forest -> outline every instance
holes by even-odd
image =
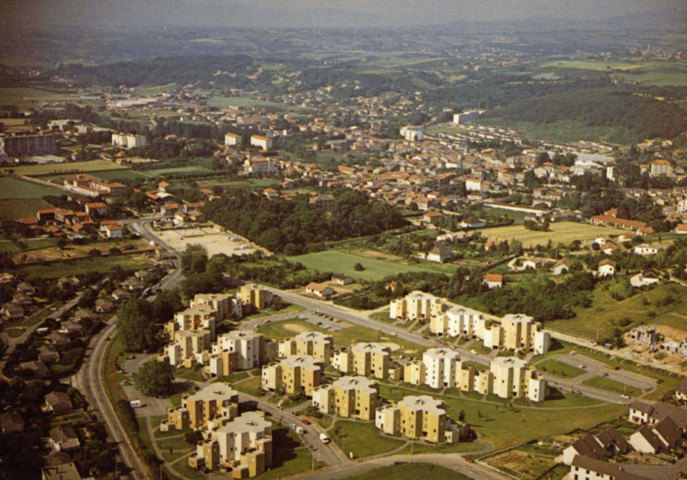
[[[364,193],[348,190],[335,192],[335,199],[332,211],[329,215],[324,214],[317,206],[309,203],[307,195],[299,195],[292,202],[281,199],[270,200],[257,194],[240,192],[230,197],[226,196],[208,203],[204,208],[204,212],[210,220],[221,225],[231,231],[244,236],[273,252],[295,255],[323,248],[324,242],[359,236],[376,234],[391,229],[402,227],[407,223],[396,208],[384,203],[369,200]]]

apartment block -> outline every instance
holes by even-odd
[[[260,334],[247,331],[236,330],[217,336],[217,343],[212,346],[212,354],[217,355],[224,351],[236,352],[237,356],[236,361],[237,370],[245,370],[259,367],[274,358],[276,345],[266,339]]]
[[[381,379],[389,378],[389,370],[391,362],[390,348],[377,343],[372,342],[370,343],[359,343],[352,346],[351,351],[353,355],[353,370],[357,375],[366,376],[371,376]]]
[[[507,314],[502,318],[503,336],[503,342],[502,346],[507,349],[533,350],[537,353],[547,353],[550,341],[550,335],[544,331],[540,323],[534,321],[533,318],[522,314]]]
[[[313,389],[312,404],[322,412],[331,414],[335,413],[342,417],[347,418],[355,417],[364,420],[374,420],[379,396],[379,386],[375,381],[359,376],[355,377],[345,376],[336,380],[330,385],[324,385]]]
[[[238,415],[238,408],[239,400],[238,393],[225,384],[219,383],[215,383],[199,391],[192,395],[182,399],[182,409],[188,410],[190,428],[198,428],[207,425],[208,422],[214,420],[226,421],[231,420]]]
[[[333,341],[332,337],[319,332],[303,332],[293,338],[284,340],[279,343],[279,357],[287,357],[293,355],[306,355],[311,356],[318,361],[329,364],[331,360],[333,349]]]
[[[279,297],[273,294],[268,290],[256,284],[248,284],[240,287],[239,292],[239,297],[242,303],[250,310],[262,310],[275,303],[279,303],[280,301]]]
[[[456,442],[467,434],[467,426],[457,426],[447,415],[442,402],[430,396],[406,396],[395,405],[388,405],[379,409],[375,416],[375,426],[389,435],[402,435],[410,439],[423,439],[431,443]]]
[[[412,360],[404,364],[403,369],[403,378],[405,382],[415,385],[421,385],[425,383],[426,373],[426,369],[425,365],[422,361],[416,360]]]
[[[445,336],[456,337],[461,335],[470,337],[474,336],[477,328],[477,321],[484,318],[483,314],[475,310],[460,306],[452,306],[441,315],[433,316],[430,321],[430,332],[439,336]]]
[[[493,376],[493,394],[501,398],[513,398],[526,397],[535,402],[541,401],[545,398],[546,392],[546,383],[536,370],[527,367],[526,362],[514,357],[498,357],[491,361],[490,369]]]
[[[217,377],[222,377],[238,371],[238,353],[235,351],[224,350],[210,355],[208,363],[205,368],[206,373],[210,376]]]
[[[341,372],[347,373],[353,371],[353,353],[345,347],[334,352],[332,359],[332,367],[336,369]]]
[[[212,294],[196,294],[190,304],[191,307],[202,305],[206,305],[213,309],[216,313],[216,320],[222,320],[230,317],[237,318],[242,318],[242,305],[241,300],[230,294]]]
[[[174,321],[174,330],[180,331],[199,330],[209,330],[211,341],[215,341],[216,329],[216,310],[208,305],[196,305],[175,314]]]
[[[425,384],[433,388],[438,389],[455,386],[456,372],[456,368],[460,361],[460,356],[458,352],[444,348],[431,348],[424,352],[422,361],[425,366]]]
[[[447,307],[443,300],[433,295],[420,291],[415,291],[404,297],[393,300],[390,304],[390,317],[394,319],[399,319],[412,321],[417,320],[427,320],[443,311]]]
[[[210,438],[197,446],[197,450],[193,456],[189,458],[189,465],[196,468],[203,466],[214,470],[217,466],[224,466],[232,469],[232,478],[248,478],[256,476],[267,470],[272,464],[273,451],[272,436],[272,423],[265,419],[263,412],[253,411],[244,413],[238,417],[211,432]],[[208,460],[208,454],[213,456],[215,451],[218,455],[217,463]]]
[[[280,362],[267,365],[262,368],[262,389],[273,391],[284,389],[286,393],[292,394],[302,390],[306,396],[312,396],[313,389],[321,384],[324,377],[324,364],[310,356],[289,356]]]

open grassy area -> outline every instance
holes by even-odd
[[[54,241],[51,239],[39,239],[25,239],[21,241],[26,245],[25,248],[21,248],[16,244],[10,241],[6,240],[0,241],[0,252],[5,253],[13,254],[19,252],[23,252],[40,249],[52,247],[54,245]]]
[[[386,453],[401,447],[405,442],[404,440],[382,436],[379,431],[375,426],[373,422],[360,422],[338,421],[330,432],[332,438],[347,455],[351,451],[354,457],[358,458],[376,455]]]
[[[36,199],[48,195],[58,195],[62,193],[61,190],[40,185],[12,177],[0,177],[0,199]],[[0,216],[4,216],[4,212],[0,212]]]
[[[584,370],[568,364],[552,359],[547,359],[542,362],[537,364],[536,367],[540,371],[564,378],[573,378],[584,373]]]
[[[399,480],[414,480],[425,477],[435,480],[468,480],[468,477],[443,467],[431,464],[417,463],[401,463],[391,466],[377,469],[358,475],[347,477],[347,480],[376,480],[380,479]]]
[[[545,232],[539,231],[531,231],[520,225],[512,226],[491,228],[480,230],[480,233],[491,240],[506,240],[510,242],[515,239],[521,241],[524,247],[530,247],[538,245],[546,245],[550,240],[555,246],[560,243],[567,244],[575,240],[579,240],[584,241],[593,239],[599,236],[617,235],[623,233],[623,230],[609,227],[603,227],[573,222],[559,222],[550,224],[550,231]]]
[[[266,178],[253,178],[242,180],[230,180],[221,177],[207,180],[202,180],[198,182],[199,187],[204,188],[211,188],[219,186],[225,188],[265,188],[274,186],[280,184],[277,180]]]
[[[128,271],[132,271],[151,266],[151,261],[146,255],[119,255],[113,256],[99,257],[95,259],[82,258],[61,262],[52,262],[44,264],[34,264],[22,266],[18,269],[19,273],[28,277],[28,279],[36,278],[51,279],[58,278],[65,276],[79,275],[94,271],[101,273],[106,273],[119,266]]]
[[[643,391],[605,377],[593,377],[582,382],[587,385],[620,394],[625,394],[629,396],[636,396],[641,395]]]
[[[457,420],[462,410],[465,414],[466,422],[473,427],[482,439],[492,443],[497,450],[509,447],[538,438],[542,438],[571,431],[580,428],[587,428],[622,415],[626,412],[625,406],[600,403],[595,407],[595,401],[576,395],[542,403],[538,408],[526,408],[510,404],[499,398],[486,398],[496,403],[488,403],[473,397],[457,398],[430,393],[409,385],[392,386],[385,384],[380,384],[380,396],[388,400],[396,401],[407,395],[429,394],[440,399],[445,403],[448,416]],[[569,407],[564,410],[554,409],[544,409],[544,407]]]
[[[619,62],[609,62],[589,60],[561,60],[559,61],[545,63],[540,66],[543,70],[576,70],[600,72],[606,72],[614,78],[633,83],[638,81],[645,85],[658,86],[687,86],[687,63],[673,60],[669,62],[663,61]]]
[[[31,176],[54,175],[70,173],[82,173],[115,170],[125,170],[128,168],[107,160],[98,159],[89,161],[56,163],[33,165],[25,165],[13,167],[8,167],[0,169],[0,173],[7,174],[11,169],[14,174],[21,175]]]
[[[258,397],[262,397],[263,393],[261,389],[262,382],[261,377],[254,377],[249,379],[232,385],[233,389]]]
[[[659,325],[663,325],[687,332],[687,288],[674,284],[662,284],[648,291],[643,291],[623,301],[618,301],[612,298],[607,290],[613,285],[605,281],[595,289],[592,295],[592,304],[589,308],[577,309],[577,316],[571,319],[550,321],[546,323],[546,328],[568,334],[591,339],[602,339],[611,336],[615,327],[626,331],[640,324],[654,324],[653,311],[659,315]]]
[[[145,173],[129,170],[113,170],[109,171],[102,171],[92,175],[106,182],[111,182],[131,180],[135,180],[149,177]]]
[[[265,107],[272,107],[280,109],[287,109],[291,110],[297,108],[296,106],[286,104],[268,101],[254,99],[249,97],[229,96],[211,96],[207,101],[208,106],[215,107],[227,107],[231,106],[242,107],[250,107],[254,106]]]
[[[436,271],[432,268],[412,265],[401,262],[366,257],[338,250],[327,250],[308,254],[286,257],[291,262],[299,262],[308,267],[323,272],[329,272],[343,274],[358,280],[380,280],[386,277],[402,273],[411,272]],[[359,263],[364,267],[364,271],[355,271],[354,266]]]

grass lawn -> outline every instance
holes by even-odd
[[[80,93],[76,90],[65,90],[48,88],[28,87],[4,87],[0,89],[0,104],[5,105],[15,105],[21,110],[25,110],[33,107],[37,107],[39,103],[50,102],[75,102],[79,100]]]
[[[50,239],[23,239],[22,242],[26,244],[26,248],[21,248],[14,243],[10,241],[0,241],[0,252],[5,253],[13,254],[19,252],[23,252],[40,249],[47,248],[54,246],[54,241]]]
[[[380,479],[399,480],[416,480],[423,477],[428,477],[434,480],[469,480],[469,478],[461,474],[440,466],[430,464],[416,463],[400,463],[392,466],[376,469],[363,474],[347,477],[347,480],[376,480]]]
[[[25,165],[0,169],[0,173],[7,174],[11,168],[14,174],[30,176],[57,175],[71,173],[78,173],[114,170],[126,170],[127,167],[119,165],[113,162],[106,160],[99,159],[89,161],[56,163],[33,165]]]
[[[492,443],[497,450],[509,447],[538,438],[542,438],[571,431],[577,428],[587,428],[622,415],[627,411],[624,406],[613,404],[600,404],[596,406],[591,401],[576,395],[545,402],[539,407],[581,407],[562,410],[554,409],[524,408],[508,405],[501,398],[487,398],[499,403],[498,405],[487,403],[471,397],[455,398],[429,393],[445,403],[448,416],[455,419],[459,418],[461,411],[465,412],[466,422],[472,426],[482,439]],[[388,400],[397,401],[405,396],[426,393],[411,385],[392,386],[380,383],[380,396]]]
[[[296,433],[283,427],[274,426],[273,431],[273,462],[271,470],[260,475],[254,478],[262,479],[281,478],[298,474],[312,468],[312,459],[311,455],[302,445],[301,440]]]
[[[331,437],[341,448],[345,453],[352,452],[355,458],[358,458],[386,453],[401,447],[405,442],[404,440],[386,437],[381,435],[379,431],[375,426],[373,422],[361,422],[337,421],[333,429],[329,431]]]
[[[149,176],[144,173],[130,170],[114,170],[110,171],[99,172],[92,175],[106,182],[112,182],[126,180],[135,180],[143,178],[148,178]]]
[[[323,272],[329,272],[343,274],[358,280],[368,280],[373,281],[380,280],[386,277],[401,273],[414,272],[436,271],[435,269],[412,265],[401,262],[382,260],[375,258],[368,258],[363,256],[337,250],[329,250],[302,255],[286,257],[289,261],[294,263],[299,262],[308,268],[314,269]],[[364,271],[355,271],[354,266],[359,263],[364,267]]]
[[[547,359],[542,362],[537,364],[536,368],[541,371],[563,378],[572,378],[580,375],[585,372],[581,369],[553,359]]]
[[[218,378],[215,382],[227,383],[231,385],[236,382],[246,379],[250,376],[249,372],[241,371],[229,375]]]
[[[598,334],[599,340],[611,336],[615,328],[628,330],[640,324],[653,324],[654,320],[653,315],[649,312],[655,312],[659,314],[659,323],[680,330],[687,332],[687,288],[674,284],[662,284],[648,291],[643,291],[623,301],[618,301],[612,298],[608,292],[609,282],[602,282],[592,293],[592,304],[589,308],[579,309],[575,318],[564,320],[555,320],[547,323],[545,328],[594,340]],[[663,305],[668,297],[674,299],[669,304]],[[621,323],[628,323],[621,327]]]
[[[190,451],[192,446],[184,441],[183,437],[176,437],[178,438],[173,438],[156,441],[160,449],[165,460],[170,461],[174,461]]]
[[[641,395],[643,391],[610,379],[605,377],[593,377],[582,382],[587,385],[620,394],[625,394],[631,396],[636,396]]]
[[[192,368],[180,367],[175,370],[175,376],[184,379],[194,381],[201,382],[205,380],[202,373],[202,367],[194,369]]]
[[[63,192],[58,189],[32,183],[27,181],[12,177],[0,177],[0,199],[33,199],[40,198],[47,195],[59,195]],[[3,211],[0,215],[4,215]]]
[[[552,223],[548,232],[534,231],[529,230],[520,225],[483,229],[478,232],[491,240],[506,240],[510,243],[513,239],[519,239],[525,248],[537,245],[546,245],[550,239],[554,246],[560,243],[568,244],[575,240],[585,241],[601,236],[617,235],[623,233],[623,230],[609,227],[603,227],[573,222],[559,222],[557,223]]]
[[[257,397],[262,397],[263,393],[261,389],[262,380],[261,377],[254,377],[236,384],[232,385],[232,388]]]
[[[370,315],[370,318],[375,319],[373,320],[381,321],[389,323],[393,323],[395,319],[391,319],[389,313],[391,313],[387,310],[383,311],[374,313]]]
[[[42,264],[36,264],[21,266],[18,270],[20,274],[25,275],[29,278],[55,279],[64,276],[69,276],[82,274],[93,271],[101,273],[106,273],[119,266],[128,271],[132,271],[151,266],[151,260],[144,255],[120,255],[116,256],[99,257],[95,259],[88,259],[88,258]]]
[[[570,393],[565,393],[563,398],[552,399],[541,402],[532,402],[533,407],[547,408],[570,407],[594,405],[599,405],[603,402],[582,395]]]

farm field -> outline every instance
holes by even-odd
[[[549,62],[539,66],[544,70],[583,70],[608,73],[613,77],[629,82],[641,81],[644,85],[660,86],[687,86],[687,63],[676,61],[665,62],[659,61],[629,62],[605,62],[577,60],[563,60],[561,61]]]
[[[588,308],[578,309],[576,318],[546,322],[546,328],[568,334],[596,340],[597,332],[600,339],[611,336],[615,328],[628,330],[640,324],[653,324],[654,319],[650,312],[655,312],[659,314],[659,328],[666,327],[677,330],[681,333],[687,333],[687,288],[674,284],[663,284],[651,290],[642,292],[622,301],[617,301],[610,296],[607,284],[603,284],[595,289],[592,295],[592,305]],[[665,305],[661,305],[671,298],[674,300]]]
[[[79,97],[79,93],[74,90],[64,90],[40,88],[18,87],[5,87],[0,89],[0,104],[5,105],[15,105],[21,110],[27,110],[32,107],[36,107],[39,103],[48,102],[65,102],[76,101]]]
[[[32,176],[55,175],[70,173],[84,173],[113,170],[125,170],[128,168],[107,160],[89,160],[91,161],[56,163],[51,164],[29,165],[25,165],[0,169],[0,173],[8,174],[10,169],[14,174],[21,175]]]
[[[7,218],[13,220],[17,220],[26,217],[35,215],[37,210],[42,209],[53,208],[50,204],[44,200],[35,198],[33,199],[0,199],[0,218]]]
[[[45,264],[38,264],[19,266],[18,273],[25,276],[29,279],[35,278],[50,279],[55,279],[64,276],[78,275],[96,271],[102,274],[109,272],[118,266],[128,271],[132,271],[151,266],[151,261],[146,255],[120,255],[116,256],[99,257],[95,259],[84,258],[61,262],[53,262]]]
[[[205,168],[190,166],[184,166],[186,167],[181,167],[165,168],[148,170],[145,172],[153,176],[174,175],[191,175],[212,173],[213,171]]]
[[[626,232],[620,229],[609,227],[604,227],[571,222],[560,222],[550,224],[550,231],[545,232],[528,230],[523,226],[515,226],[499,227],[479,230],[480,233],[491,240],[506,240],[510,242],[515,239],[520,240],[525,248],[539,245],[545,245],[550,241],[555,245],[560,243],[567,244],[575,240],[585,241],[594,239],[598,236],[605,236],[618,235]]]
[[[120,180],[134,180],[147,178],[150,176],[142,172],[130,170],[113,170],[111,171],[105,171],[94,173],[93,176],[98,178],[106,182],[112,182]]]
[[[225,180],[220,178],[220,179],[203,180],[198,182],[199,187],[204,188],[220,187],[229,188],[265,188],[277,185],[280,183],[276,180],[270,179],[253,178],[245,180]]]
[[[9,199],[38,199],[47,195],[59,195],[62,191],[58,189],[36,184],[23,180],[11,177],[0,177],[0,200]],[[2,216],[2,212],[0,210],[0,216]]]
[[[376,281],[396,274],[409,272],[442,271],[441,267],[435,268],[404,264],[404,263],[367,257],[338,250],[328,250],[302,255],[286,257],[290,262],[299,262],[308,267],[323,272],[328,272],[344,274],[358,280]],[[354,268],[356,263],[360,263],[365,269],[357,272]]]
[[[107,254],[111,248],[118,248],[121,252],[135,253],[139,253],[152,250],[152,247],[144,240],[130,240],[118,239],[116,240],[111,240],[92,242],[85,245],[71,245],[60,248],[53,246],[53,242],[47,241],[46,248],[40,248],[36,247],[30,252],[25,251],[21,254],[17,254],[12,258],[17,263],[21,262],[26,264],[38,262],[64,261],[72,259],[83,258],[89,257],[89,252],[94,249],[98,250],[103,254]]]

